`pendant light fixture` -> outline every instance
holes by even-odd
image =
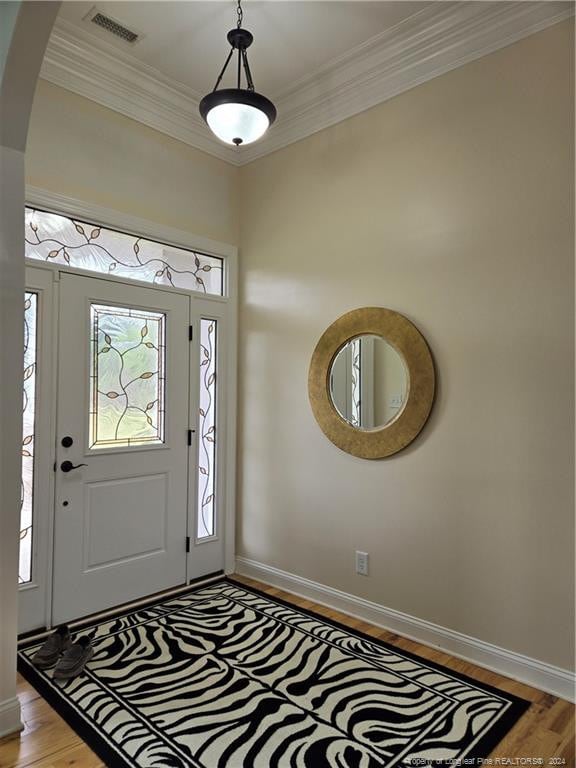
[[[260,138],[276,118],[276,108],[270,100],[255,91],[250,70],[246,51],[253,41],[253,35],[247,30],[242,28],[243,12],[241,6],[241,0],[237,0],[237,27],[228,32],[227,37],[231,49],[216,82],[213,91],[202,99],[199,106],[200,113],[214,134],[225,143],[238,146],[252,143]],[[233,54],[238,51],[237,74],[237,87],[217,90]],[[242,69],[246,80],[246,88],[241,87]]]

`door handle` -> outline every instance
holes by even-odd
[[[65,473],[67,473],[74,469],[76,469],[83,466],[87,466],[87,464],[81,463],[77,465],[74,465],[71,461],[67,460],[63,462],[62,462],[60,466],[61,470]]]

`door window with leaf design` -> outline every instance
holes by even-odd
[[[156,312],[115,306],[91,304],[91,355],[89,447],[93,449],[150,445],[164,442],[165,388],[165,314]]]

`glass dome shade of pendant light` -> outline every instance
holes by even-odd
[[[261,138],[276,117],[276,110],[273,104],[265,97],[255,92],[241,89],[222,89],[205,96],[200,105],[200,110],[203,117],[212,131],[220,140],[228,144],[237,146],[249,144]]]

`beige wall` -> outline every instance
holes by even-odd
[[[35,100],[26,159],[27,183],[224,242],[238,243],[240,217],[241,277],[239,492],[238,553],[562,667],[572,667],[573,543],[572,339],[571,144],[570,22],[548,30],[430,82],[358,116],[239,170],[56,86],[40,81]],[[306,380],[311,352],[324,329],[345,311],[367,304],[396,308],[416,323],[430,343],[438,369],[438,397],[428,426],[415,444],[391,459],[372,463],[350,457],[331,445],[317,427],[308,404]],[[353,574],[354,549],[371,553],[371,574],[367,579]]]
[[[241,170],[240,487],[239,555],[266,563],[561,667],[573,666],[573,382],[572,136],[571,23],[564,23],[427,83],[373,109],[245,167]],[[328,442],[314,421],[307,399],[307,372],[312,351],[323,330],[343,312],[367,304],[398,309],[416,323],[429,341],[438,368],[438,395],[430,422],[416,443],[389,460],[371,462],[346,455]],[[354,549],[371,553],[371,574],[367,579],[353,574]]]
[[[95,103],[44,81],[39,81],[32,113],[26,158],[26,182],[55,192],[114,209],[222,242],[237,244],[238,230],[237,194],[238,170],[234,167]]]

